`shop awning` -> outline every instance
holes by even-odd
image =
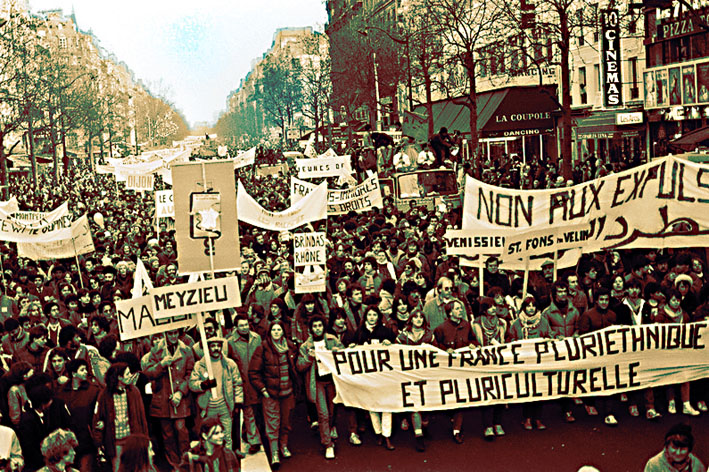
[[[678,138],[670,141],[670,145],[676,148],[684,150],[693,150],[699,147],[704,147],[709,146],[709,126],[705,126],[689,132]]]
[[[482,138],[494,137],[536,135],[553,132],[554,124],[552,113],[559,108],[555,100],[555,86],[543,87],[510,87],[478,94],[476,106],[478,116],[477,127]],[[436,132],[442,127],[446,127],[450,132],[457,130],[464,134],[470,134],[470,113],[468,108],[461,103],[464,97],[439,101],[432,104],[432,109],[434,120],[434,128]],[[425,104],[414,109],[417,114],[426,114]]]
[[[609,110],[607,111],[595,112],[589,116],[585,117],[575,118],[575,126],[573,132],[576,139],[607,139],[639,136],[643,128],[643,124],[627,125],[616,125],[617,121],[616,116],[620,113],[627,113],[627,110]]]

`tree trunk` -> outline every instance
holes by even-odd
[[[469,87],[468,104],[470,115],[470,124],[471,138],[469,144],[470,157],[472,158],[474,166],[473,166],[476,172],[481,168],[478,151],[479,143],[479,131],[477,125],[478,116],[477,111],[477,96],[475,72],[475,62],[471,55],[466,58],[466,68],[469,80]]]
[[[27,133],[28,143],[28,155],[30,159],[32,171],[32,183],[34,188],[37,189],[37,163],[36,158],[34,152],[34,138],[33,134],[34,132],[32,120],[30,111],[28,114],[28,129]]]
[[[53,167],[53,181],[56,185],[58,181],[59,172],[59,168],[58,157],[56,150],[57,141],[56,136],[55,129],[54,110],[51,104],[51,97],[50,102],[48,109],[48,113],[50,134],[50,140],[52,149]]]
[[[5,133],[2,131],[0,131],[0,187],[2,198],[2,200],[8,200],[9,198],[8,176],[7,163],[7,158],[5,154],[4,141]]]
[[[432,82],[429,71],[430,67],[428,55],[426,48],[425,35],[423,41],[423,48],[420,59],[424,81],[426,103],[428,130],[428,137],[430,138],[434,133],[434,121],[432,109]]]
[[[67,176],[69,169],[69,160],[67,148],[66,143],[66,130],[64,124],[64,115],[63,112],[60,121],[60,134],[61,138],[63,155],[62,156],[62,161],[64,169],[64,175]]]
[[[562,134],[560,158],[562,159],[562,167],[561,171],[565,180],[571,179],[572,175],[571,161],[572,157],[571,128],[571,83],[569,66],[570,46],[570,34],[568,24],[568,18],[565,10],[560,13],[560,24],[561,39],[560,43],[561,63],[561,77],[562,107],[561,126]]]
[[[92,168],[95,169],[94,157],[93,152],[93,137],[89,132],[88,139],[88,145],[89,161],[90,163]]]

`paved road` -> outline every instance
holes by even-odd
[[[545,405],[544,418],[548,429],[544,431],[526,431],[522,429],[520,407],[512,407],[505,412],[503,423],[507,435],[492,442],[482,440],[479,414],[476,410],[467,411],[464,424],[465,442],[461,446],[453,442],[450,433],[450,423],[446,414],[437,414],[432,419],[426,453],[415,451],[412,431],[395,431],[392,441],[396,448],[393,452],[376,446],[374,435],[369,431],[363,436],[364,444],[358,447],[351,446],[346,439],[346,425],[342,417],[338,419],[338,431],[341,437],[338,441],[335,460],[325,460],[319,446],[319,438],[316,433],[293,434],[291,441],[293,457],[282,463],[281,471],[415,471],[419,472],[470,471],[576,471],[581,465],[592,464],[603,472],[642,471],[646,460],[662,448],[665,432],[678,421],[685,421],[692,425],[697,443],[695,451],[705,464],[709,458],[709,415],[693,418],[682,415],[664,415],[659,421],[650,422],[643,418],[631,418],[623,407],[618,417],[620,425],[612,429],[602,424],[602,417],[588,417],[581,407],[576,407],[577,422],[569,425],[562,421],[560,407],[552,403]],[[308,431],[305,418],[305,409],[301,406],[296,412],[294,431]]]
[[[415,451],[413,432],[399,430],[400,419],[395,418],[396,425],[392,441],[396,449],[390,452],[377,444],[371,428],[362,435],[363,443],[359,448],[349,444],[344,415],[339,416],[337,429],[340,434],[336,449],[336,460],[326,460],[320,446],[317,432],[311,432],[306,422],[305,406],[300,403],[294,414],[293,432],[290,442],[293,457],[283,461],[280,470],[287,472],[312,472],[321,471],[394,472],[501,471],[548,472],[565,471],[574,472],[583,465],[593,465],[603,472],[642,471],[646,460],[661,449],[666,431],[677,422],[683,421],[692,425],[696,441],[695,452],[706,464],[709,457],[709,415],[692,418],[682,415],[664,415],[657,421],[651,422],[641,417],[631,418],[622,404],[618,411],[619,426],[611,428],[604,425],[601,417],[588,417],[580,406],[575,406],[576,424],[567,424],[562,420],[560,407],[553,402],[545,404],[543,417],[548,429],[544,431],[524,431],[521,424],[521,410],[519,406],[512,406],[504,412],[503,423],[507,435],[490,443],[482,439],[479,412],[474,409],[466,411],[464,423],[465,442],[461,445],[454,443],[451,436],[449,418],[444,412],[431,416],[426,453]],[[260,457],[254,457],[244,464],[243,472],[268,472],[267,461],[262,452]],[[170,470],[160,463],[160,470]]]

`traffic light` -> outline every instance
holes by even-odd
[[[529,0],[520,0],[521,20],[521,29],[533,29],[535,26],[535,5],[530,3],[529,4]]]

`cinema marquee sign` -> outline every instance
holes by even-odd
[[[604,107],[612,107],[622,105],[622,82],[621,63],[619,14],[617,10],[602,10],[601,17],[601,62],[603,70],[602,76],[602,80],[604,96]]]

